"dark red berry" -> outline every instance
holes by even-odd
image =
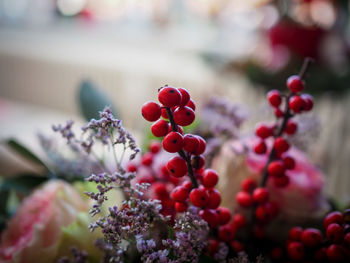
[[[257,186],[257,184],[253,179],[249,178],[246,178],[242,180],[241,185],[241,189],[246,192],[249,193],[253,191]]]
[[[273,130],[269,127],[263,124],[257,124],[256,129],[255,127],[255,132],[257,136],[263,139],[265,139],[273,135]]]
[[[350,247],[350,232],[346,234],[344,238],[344,244],[348,247]]]
[[[177,132],[169,132],[164,138],[162,143],[164,150],[168,152],[173,153],[177,152],[182,149],[183,145],[183,138],[181,134]]]
[[[267,98],[270,104],[274,107],[279,107],[282,101],[281,95],[279,91],[277,90],[272,90],[267,93]]]
[[[291,75],[287,80],[287,86],[291,92],[296,93],[301,92],[304,88],[304,84],[302,79],[297,75]]]
[[[218,214],[219,218],[219,224],[222,225],[226,224],[230,221],[231,217],[231,215],[230,210],[224,207],[220,207],[216,209],[216,213]]]
[[[296,261],[304,259],[305,252],[304,251],[304,247],[302,244],[302,243],[295,241],[291,242],[290,242],[287,247],[287,251],[289,258]]]
[[[191,134],[186,134],[184,137],[184,147],[183,145],[184,150],[192,154],[193,152],[194,154],[199,146],[199,139],[195,136]]]
[[[180,87],[179,89],[178,87],[178,90],[181,94],[182,99],[181,100],[180,106],[184,106],[188,103],[190,99],[190,95],[188,91],[185,89]]]
[[[333,224],[328,225],[326,232],[327,239],[333,243],[340,243],[343,241],[344,237],[344,232],[343,227],[336,223],[331,223]]]
[[[313,101],[313,97],[311,95],[307,94],[302,94],[301,97],[302,98],[304,102],[304,106],[303,110],[306,111],[310,111],[313,107],[314,102]]]
[[[257,154],[262,154],[266,153],[267,147],[264,141],[262,140],[261,140],[256,144],[254,146],[254,152]]]
[[[260,204],[262,204],[268,201],[269,197],[269,193],[267,189],[264,187],[258,187],[260,188],[256,188],[253,193],[253,197],[254,201]]]
[[[282,153],[287,151],[289,149],[290,145],[287,140],[282,137],[277,137],[274,142],[274,148],[278,153]]]
[[[318,261],[315,262],[324,262],[327,258],[327,248],[323,247],[324,248],[321,248],[315,251],[314,255],[314,259]]]
[[[300,241],[302,233],[303,233],[303,229],[301,227],[297,226],[290,229],[288,237],[289,240],[296,241]]]
[[[237,193],[236,198],[237,201],[240,206],[245,207],[251,207],[253,204],[253,199],[251,195],[250,194],[246,192],[241,191]]]
[[[337,224],[341,225],[345,222],[344,221],[342,213],[338,212],[339,211],[335,211],[330,213],[324,218],[323,225],[326,230],[328,226],[333,223],[337,223]]]
[[[344,249],[342,246],[335,244],[331,244],[327,249],[327,255],[328,259],[332,262],[343,262],[345,259],[346,258]]]
[[[219,224],[219,218],[215,211],[215,210],[210,209],[206,209],[204,210],[200,210],[199,212],[199,216],[208,223],[208,224],[210,228],[214,228],[218,226]]]
[[[284,114],[282,110],[278,108],[275,108],[274,112],[276,117],[279,118],[283,117]]]
[[[151,153],[152,152],[154,154],[158,153],[160,150],[161,149],[161,145],[159,141],[152,141],[149,145],[149,147],[148,147]]]
[[[253,231],[254,237],[257,239],[263,239],[265,236],[265,232],[262,226],[256,225],[255,227],[254,225]]]
[[[284,252],[282,248],[280,247],[277,247],[273,248],[270,252],[270,256],[272,260],[276,261],[280,261],[284,256]]]
[[[230,245],[235,252],[238,253],[243,251],[244,249],[244,247],[242,243],[236,240],[232,240],[234,241],[230,242]]]
[[[228,224],[222,226],[220,226],[218,231],[218,235],[221,240],[225,242],[228,242],[234,239],[235,233],[236,232],[235,229]]]
[[[194,111],[190,108],[186,106],[182,107],[178,107],[174,112],[174,120],[177,124],[182,126],[186,126],[191,125],[195,118],[195,114]]]
[[[217,252],[219,248],[220,242],[217,240],[213,239],[209,239],[208,252],[210,256],[214,256]]]
[[[158,99],[160,103],[166,107],[172,107],[180,105],[182,98],[181,94],[178,89],[173,87],[165,86],[159,90]]]
[[[209,200],[209,197],[205,189],[203,188],[194,188],[190,193],[190,200],[193,205],[199,207],[204,207],[208,204]]]
[[[247,222],[245,217],[243,217],[245,216],[239,213],[236,213],[233,217],[233,219],[232,224],[236,226],[238,228],[244,227],[246,225],[246,221]]]
[[[160,106],[156,102],[150,101],[148,102],[146,102],[142,107],[142,116],[148,121],[152,122],[157,120],[160,118],[161,112]]]
[[[175,208],[176,212],[181,213],[187,211],[188,206],[187,205],[187,204],[179,202],[176,202],[175,204]]]
[[[290,135],[292,135],[296,132],[297,128],[297,124],[294,121],[290,120],[289,120],[286,125],[285,132]]]
[[[201,155],[196,155],[192,157],[191,162],[193,168],[199,170],[197,169],[202,169],[200,168],[204,167],[205,163],[205,158]]]
[[[303,99],[300,96],[296,95],[296,96],[291,97],[289,101],[289,107],[294,113],[298,113],[302,111],[304,109],[305,103]]]
[[[167,168],[170,174],[175,177],[180,178],[178,177],[183,177],[187,172],[188,167],[186,161],[182,158],[178,156],[175,156],[169,160],[167,164]]]
[[[304,230],[301,235],[301,242],[307,247],[314,247],[320,244],[321,243],[323,238],[321,232],[317,229],[312,228],[308,228]]]
[[[186,181],[182,183],[182,187],[183,186],[189,190],[191,190],[193,187],[191,181]]]
[[[166,109],[167,108],[161,108],[161,117],[167,120],[168,120],[168,115]]]
[[[194,112],[196,108],[195,103],[191,98],[188,103],[187,102],[186,106],[190,107]]]
[[[168,196],[168,192],[167,188],[165,184],[160,182],[156,182],[152,185],[153,189],[153,190],[155,194],[156,195],[161,198],[169,197]]]
[[[285,167],[282,161],[276,160],[277,161],[272,161],[268,166],[268,171],[269,175],[277,177],[283,176],[285,172]]]
[[[177,133],[178,131],[182,136],[184,134],[183,129],[181,126],[177,125],[176,124],[177,129]],[[172,124],[169,124],[168,129],[168,133],[172,132],[173,130],[172,126],[170,125]]]
[[[209,189],[207,192],[209,199],[209,201],[206,206],[207,208],[214,209],[218,208],[221,202],[221,195],[219,191],[215,189]]]
[[[284,156],[282,159],[285,167],[286,169],[291,170],[295,168],[295,162],[294,158],[293,158],[289,156]]]
[[[137,170],[137,166],[135,164],[131,163],[130,162],[127,166],[127,171],[130,172],[136,172]]]
[[[177,186],[176,189],[175,187],[171,193],[171,197],[174,201],[183,203],[184,202],[185,202],[188,197],[189,193],[188,189],[182,186]]]
[[[217,183],[219,178],[218,175],[215,170],[211,169],[206,169],[203,174],[202,183],[206,188],[210,188],[215,186]]]
[[[273,180],[275,187],[282,188],[287,187],[289,184],[290,180],[288,176],[284,175],[283,176],[273,177]]]
[[[158,137],[162,137],[168,134],[169,127],[168,126],[168,122],[162,119],[161,119],[157,121],[151,126],[151,131],[154,136]]]
[[[152,164],[153,160],[153,154],[151,153],[146,153],[142,156],[141,161],[142,165],[146,166],[150,166]]]
[[[268,204],[264,204],[262,205],[258,205],[258,206],[255,211],[255,216],[258,221],[262,223],[267,223],[271,221],[273,217],[272,211],[271,210]]]
[[[206,143],[204,139],[200,136],[196,136],[199,141],[199,144],[194,154],[199,155],[204,153],[206,148]]]

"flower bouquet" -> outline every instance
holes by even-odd
[[[319,262],[350,262],[350,210],[336,212],[323,193],[324,179],[322,172],[308,160],[307,156],[293,144],[293,137],[298,136],[298,116],[313,109],[313,97],[303,93],[305,85],[304,79],[310,60],[305,60],[299,74],[289,77],[287,81],[288,94],[283,94],[276,90],[269,91],[266,97],[276,116],[274,123],[258,123],[254,134],[240,134],[239,129],[245,117],[238,107],[217,98],[207,103],[202,112],[204,116],[194,126],[196,105],[187,90],[166,85],[158,90],[158,102],[147,101],[140,110],[145,120],[153,123],[150,130],[154,140],[147,141],[142,152],[130,132],[125,129],[109,107],[100,112],[99,119],[91,119],[79,132],[75,131],[71,120],[64,125],[53,126],[53,130],[61,135],[65,141],[65,152],[70,152],[69,159],[50,137],[39,136],[40,143],[52,163],[46,163],[20,144],[13,140],[8,141],[8,146],[25,157],[43,166],[45,170],[45,176],[25,176],[3,179],[1,191],[4,206],[1,210],[4,226],[1,237],[0,262],[76,262]]]

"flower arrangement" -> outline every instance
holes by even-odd
[[[166,85],[158,90],[158,102],[148,101],[142,106],[141,113],[145,120],[152,122],[151,133],[157,140],[151,141],[141,155],[133,137],[114,116],[111,108],[107,107],[101,112],[99,119],[92,119],[83,127],[79,135],[73,130],[73,122],[68,122],[64,125],[53,126],[53,130],[63,137],[69,150],[74,153],[73,161],[59,155],[49,138],[40,135],[41,146],[60,164],[55,168],[47,165],[18,143],[11,141],[10,146],[33,160],[43,163],[47,169],[49,182],[38,177],[33,191],[23,199],[1,235],[0,262],[58,262],[62,263],[111,262],[304,262],[350,262],[350,210],[332,212],[322,192],[324,182],[322,172],[310,163],[305,155],[292,144],[290,138],[297,132],[298,124],[296,116],[312,109],[314,101],[310,95],[302,93],[305,87],[304,76],[311,60],[306,60],[299,74],[288,77],[287,86],[289,93],[285,95],[276,90],[269,91],[266,98],[275,112],[276,120],[273,124],[260,123],[256,127],[254,136],[240,136],[238,130],[245,117],[237,108],[217,99],[206,105],[207,115],[214,116],[231,123],[215,124],[215,120],[211,120],[205,129],[213,131],[196,135],[195,129],[200,133],[204,121],[193,130],[186,128],[196,120],[196,105],[187,90]],[[312,219],[307,227],[305,215],[309,215]],[[110,159],[102,157],[106,152],[112,155]]]

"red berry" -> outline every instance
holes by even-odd
[[[161,147],[161,146],[160,142],[156,141],[152,141],[149,145],[149,147],[148,147],[150,151],[154,154],[158,153],[160,151]]]
[[[273,135],[273,130],[269,127],[263,124],[257,124],[256,129],[255,127],[255,132],[257,136],[263,139],[265,139]]]
[[[185,202],[188,197],[188,193],[189,193],[188,189],[182,186],[177,186],[177,187],[173,189],[171,193],[171,197],[174,201],[183,203],[184,202]]]
[[[185,105],[189,107],[194,111],[195,111],[196,107],[194,102],[191,98],[187,104]]]
[[[211,228],[215,228],[219,223],[219,218],[215,211],[215,210],[210,209],[206,209],[204,210],[200,210],[199,212],[199,216],[208,223],[209,227]]]
[[[216,209],[216,213],[218,214],[219,218],[219,224],[222,225],[226,224],[230,221],[231,217],[231,215],[230,210],[224,207],[220,207]]]
[[[276,117],[279,118],[283,117],[284,114],[282,110],[278,108],[275,108],[274,112]]]
[[[198,137],[191,134],[186,134],[184,137],[184,147],[183,145],[184,150],[192,154],[193,152],[194,154],[199,146],[199,141]]]
[[[262,154],[266,153],[267,147],[264,141],[262,140],[260,140],[254,147],[254,152],[257,154]]]
[[[311,95],[307,94],[302,94],[301,97],[302,98],[304,102],[304,106],[303,110],[306,111],[310,111],[313,107],[314,102],[313,101],[313,97]]]
[[[210,188],[215,186],[217,183],[219,178],[218,175],[215,170],[211,169],[206,169],[203,174],[202,183],[206,188]]]
[[[335,244],[333,244],[329,246],[327,250],[327,255],[328,259],[332,262],[343,262],[345,259],[345,252],[342,246]]]
[[[258,239],[263,239],[265,236],[265,232],[263,228],[264,227],[262,227],[258,225],[256,225],[255,227],[254,225],[253,231],[254,237]]]
[[[162,137],[168,134],[169,127],[168,126],[168,122],[162,119],[161,119],[157,121],[151,126],[151,131],[154,136],[158,137]]]
[[[150,184],[154,182],[155,180],[155,179],[152,175],[148,174],[147,174],[145,175],[144,175],[138,178],[138,183],[140,184],[144,183],[148,183]]]
[[[290,229],[288,237],[289,240],[296,241],[300,241],[302,233],[303,233],[303,231],[301,227],[296,226],[291,229]]]
[[[324,248],[321,248],[315,251],[314,255],[314,259],[318,261],[315,262],[324,262],[327,258],[327,248],[323,247]]]
[[[308,228],[304,230],[301,235],[301,242],[307,247],[314,247],[320,244],[321,243],[323,238],[321,232],[317,229],[312,228]]]
[[[150,166],[152,164],[153,160],[153,154],[151,153],[146,153],[142,156],[141,161],[142,165],[146,166]]]
[[[221,195],[219,191],[215,189],[209,189],[207,192],[207,193],[209,197],[209,201],[206,206],[206,207],[211,209],[215,209],[220,205],[221,201]]]
[[[297,128],[297,124],[294,121],[290,120],[289,120],[286,125],[285,132],[290,135],[292,135],[296,132]]]
[[[214,256],[212,255],[216,254],[219,248],[220,242],[217,240],[213,239],[209,239],[208,251],[209,255]]]
[[[340,212],[336,211],[329,213],[324,219],[323,224],[325,229],[327,229],[328,226],[333,223],[338,223],[336,224],[342,225],[344,223],[343,216]]]
[[[250,194],[246,192],[241,191],[237,193],[236,198],[237,201],[240,206],[245,207],[251,207],[253,204],[253,199],[251,195]]]
[[[255,211],[255,216],[258,221],[262,223],[266,223],[270,222],[273,217],[272,211],[271,210],[268,204],[263,204],[258,206]]]
[[[208,204],[209,200],[209,197],[205,189],[203,188],[194,188],[190,193],[190,200],[193,205],[199,207],[204,207]]]
[[[221,240],[225,242],[228,242],[234,239],[235,233],[236,232],[235,229],[228,224],[222,226],[220,226],[218,231],[218,235]]]
[[[178,131],[182,136],[184,133],[182,127],[178,125],[176,125],[177,129],[177,133]],[[172,126],[169,124],[168,129],[168,133],[172,132],[173,130]]]
[[[195,119],[195,115],[194,111],[190,108],[186,106],[182,107],[178,107],[174,112],[174,119],[177,124],[183,126],[187,126],[191,124],[194,120]]]
[[[188,206],[187,205],[187,204],[179,202],[176,202],[175,204],[175,208],[176,212],[181,213],[187,211]]]
[[[245,178],[247,179],[243,179],[241,183],[241,189],[246,192],[249,193],[253,191],[257,186],[257,184],[254,180],[250,178]]]
[[[159,90],[158,99],[160,103],[166,107],[172,107],[180,105],[182,98],[181,94],[178,89],[173,87],[165,86]]]
[[[155,194],[156,195],[161,198],[169,197],[168,196],[168,192],[167,188],[165,184],[160,182],[156,182],[152,185],[153,189],[153,190]]]
[[[165,108],[161,108],[161,117],[162,117],[167,120],[168,120],[168,116],[167,112]]]
[[[326,232],[327,239],[333,243],[340,243],[343,241],[344,237],[344,232],[343,227],[336,223],[331,223],[333,224],[328,225]]]
[[[194,154],[199,155],[204,153],[206,148],[206,141],[200,136],[196,136],[199,141],[199,144]]]
[[[283,188],[288,186],[290,181],[289,177],[285,175],[277,177],[273,177],[273,180],[275,187]]]
[[[273,261],[280,261],[284,256],[284,252],[282,248],[280,247],[277,247],[273,248],[270,252],[270,256]]]
[[[350,233],[347,233],[344,238],[344,244],[349,247],[350,247]]]
[[[294,158],[293,158],[289,156],[284,156],[282,159],[285,167],[286,169],[291,170],[295,168],[295,162]]]
[[[304,108],[305,104],[304,100],[299,96],[297,95],[292,97],[291,97],[289,101],[289,107],[293,112],[298,113],[302,111]]]
[[[127,171],[130,172],[136,172],[137,170],[137,166],[135,164],[129,163],[127,166]]]
[[[278,153],[282,153],[287,151],[289,149],[290,145],[287,141],[287,140],[282,137],[277,137],[274,142],[274,148]]]
[[[287,251],[289,258],[296,261],[301,260],[304,258],[304,247],[300,242],[294,241],[292,242],[290,242],[287,247]]]
[[[188,189],[189,190],[191,190],[193,187],[191,181],[186,181],[182,183],[182,186]]]
[[[205,163],[205,158],[201,155],[196,155],[192,157],[191,162],[193,168],[199,170],[197,169],[202,169],[200,168],[204,167]]]
[[[160,118],[161,112],[160,106],[156,102],[150,101],[148,102],[146,102],[142,107],[142,116],[148,121],[152,122],[157,120]]]
[[[280,92],[277,90],[272,90],[267,93],[267,98],[270,104],[274,107],[279,107],[282,101]]]
[[[163,145],[164,150],[168,152],[173,153],[177,152],[182,149],[183,143],[183,138],[181,134],[177,132],[170,132],[164,137],[162,145]]]
[[[237,253],[242,252],[244,249],[244,247],[242,243],[236,240],[233,240],[230,244],[233,250]]]
[[[276,160],[277,161],[272,161],[268,166],[268,171],[269,175],[276,177],[280,177],[284,175],[285,171],[285,167],[282,161]]]
[[[188,103],[190,99],[190,95],[188,91],[186,89],[182,88],[178,88],[178,90],[181,94],[182,99],[181,100],[180,106],[184,106]]]
[[[301,92],[304,88],[304,84],[302,79],[297,75],[291,75],[287,80],[287,86],[290,90],[291,92],[296,93]]]
[[[260,204],[262,204],[268,201],[269,197],[269,193],[267,189],[263,187],[258,187],[260,188],[256,188],[253,193],[253,197],[254,201]]]
[[[238,228],[244,227],[246,224],[246,219],[242,214],[236,213],[233,217],[233,219],[232,224],[236,226]]]
[[[183,177],[187,172],[188,167],[186,161],[182,158],[178,156],[175,156],[169,160],[167,164],[167,168],[170,174],[175,177],[180,178],[178,177]]]

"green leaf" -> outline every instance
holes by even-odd
[[[105,106],[110,106],[114,116],[118,116],[117,113],[116,108],[112,105],[112,101],[109,99],[108,95],[99,89],[92,83],[86,80],[80,84],[79,95],[78,93],[79,99],[79,103],[81,112],[84,118],[88,121],[91,119],[99,119],[99,111],[103,110]]]
[[[48,177],[45,177],[34,174],[22,174],[17,176],[9,178],[4,179],[1,186],[1,191],[7,191],[14,190],[20,192],[24,194],[28,194],[32,191],[31,190],[37,187],[44,182],[48,180]]]

